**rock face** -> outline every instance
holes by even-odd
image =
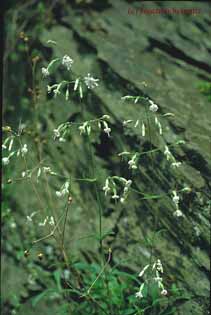
[[[104,239],[104,246],[111,246],[113,250],[113,262],[120,263],[135,273],[146,264],[149,258],[149,249],[145,242],[146,238],[152,238],[155,232],[164,229],[162,233],[157,234],[153,254],[162,260],[169,285],[174,281],[192,296],[191,300],[178,306],[178,314],[208,314],[209,276],[210,205],[209,201],[211,172],[210,157],[210,146],[211,115],[209,99],[200,93],[198,86],[201,81],[209,81],[211,67],[210,16],[211,8],[208,3],[164,1],[160,2],[115,1],[106,2],[104,7],[95,7],[95,3],[85,8],[76,5],[65,8],[65,13],[51,29],[43,32],[39,39],[45,47],[48,39],[58,41],[60,49],[53,45],[52,56],[61,56],[67,53],[74,59],[74,71],[76,75],[91,73],[100,80],[99,87],[89,93],[83,102],[84,118],[91,119],[106,114],[111,115],[111,139],[100,133],[95,134],[91,144],[95,161],[94,175],[98,180],[98,188],[102,188],[106,177],[116,175],[131,178],[137,190],[150,194],[167,194],[176,188],[191,187],[191,193],[183,194],[180,207],[185,216],[178,218],[173,217],[174,206],[169,195],[164,198],[147,200],[132,192],[125,204],[116,206],[113,202],[105,199],[101,192],[103,215],[102,226],[103,232],[110,231],[114,232]],[[74,201],[68,221],[67,237],[66,241],[69,246],[71,238],[78,239],[98,231],[98,208],[93,184],[74,183],[71,187]],[[56,146],[53,141],[49,141],[44,148],[43,154],[60,173],[67,174],[74,178],[90,176],[90,159],[86,144],[79,135],[72,135],[69,144]],[[159,115],[171,112],[175,116],[160,116],[163,127],[163,137],[151,136],[142,137],[140,129],[132,126],[123,133],[122,121],[127,120],[145,120],[145,107],[142,103],[124,102],[120,98],[125,95],[145,95],[159,105]],[[61,122],[72,120],[81,121],[81,107],[77,97],[66,103],[61,97],[55,100],[49,100],[43,115],[44,124],[50,131]],[[161,152],[153,154],[153,163],[149,157],[141,157],[138,170],[133,173],[127,168],[127,162],[121,161],[117,154],[123,151],[141,151],[151,148],[161,148]],[[84,255],[92,260],[97,259],[98,243],[87,239],[72,243],[71,254],[78,256]],[[140,14],[140,7],[151,8],[197,8],[201,11],[194,16],[183,14],[158,14],[154,15]],[[26,214],[29,207],[36,207],[35,197],[28,200],[28,191],[24,191],[20,184],[16,189],[13,197],[17,208]],[[172,170],[163,154],[164,146],[173,144],[178,140],[186,140],[184,145],[173,147],[172,152],[178,161],[182,162],[182,166],[176,170]],[[50,183],[53,189],[60,186],[63,182],[55,180]],[[40,192],[45,199],[45,193],[40,186]],[[56,201],[59,209],[63,201]],[[56,82],[61,78],[57,75]],[[24,208],[21,204],[25,199]]]

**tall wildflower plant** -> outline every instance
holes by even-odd
[[[100,183],[95,169],[96,163],[91,140],[93,133],[97,130],[104,134],[108,138],[112,137],[111,117],[107,113],[89,120],[84,120],[85,95],[98,88],[100,81],[94,74],[88,73],[84,76],[75,76],[73,69],[75,63],[71,56],[65,55],[61,58],[55,58],[43,67],[37,67],[38,58],[34,57],[31,62],[33,82],[31,92],[34,111],[34,118],[32,131],[22,121],[16,130],[10,126],[3,126],[2,160],[3,170],[12,169],[14,164],[20,163],[22,171],[7,179],[7,185],[25,182],[25,185],[30,185],[37,202],[37,209],[33,209],[27,213],[25,220],[31,231],[31,240],[22,253],[27,259],[38,245],[52,238],[62,258],[61,273],[54,273],[58,289],[49,289],[39,294],[35,300],[34,305],[47,294],[58,292],[66,302],[62,306],[64,315],[67,309],[72,310],[72,314],[84,314],[85,311],[91,314],[123,314],[166,314],[169,309],[169,302],[174,294],[165,282],[165,266],[153,251],[153,242],[156,236],[159,213],[155,214],[154,236],[151,245],[151,252],[149,261],[137,275],[133,275],[122,272],[116,267],[112,265],[112,249],[104,247],[103,240],[106,236],[102,228],[103,214],[102,195],[106,201],[111,200],[120,207],[128,203],[130,194],[136,194],[143,200],[170,198],[172,202],[172,215],[179,220],[184,216],[180,203],[183,193],[190,191],[189,187],[172,187],[171,191],[163,195],[145,193],[138,190],[134,184],[133,176],[139,171],[142,158],[144,156],[149,158],[149,163],[153,163],[156,152],[162,153],[171,169],[176,170],[181,167],[181,162],[177,161],[171,150],[175,146],[182,145],[185,141],[179,140],[170,145],[166,144],[163,137],[163,147],[151,147],[148,151],[116,152],[116,157],[123,160],[131,175],[128,179],[113,173],[104,179],[104,186]],[[40,118],[37,109],[39,95],[36,84],[36,73],[38,69],[41,73],[42,79],[46,85],[46,92],[49,97],[56,98],[61,95],[67,102],[73,93],[78,94],[78,101],[81,107],[80,121],[62,121],[57,125],[52,127],[50,138],[56,143],[68,143],[71,134],[78,133],[83,139],[83,144],[88,150],[87,162],[90,168],[89,177],[74,178],[69,174],[60,174],[52,166],[57,162],[47,163],[44,154],[42,138],[40,134],[39,122]],[[65,240],[65,233],[71,206],[74,201],[72,186],[75,181],[93,185],[95,197],[97,202],[98,230],[97,237],[101,259],[101,264],[73,263],[72,257],[68,255]],[[162,137],[165,131],[162,124],[163,119],[167,116],[172,116],[172,113],[161,114],[156,101],[147,97],[126,95],[122,97],[122,101],[138,104],[144,107],[145,114],[141,118],[136,120],[130,119],[122,121],[123,128],[127,130],[131,126],[139,130],[141,138],[149,137],[150,144],[153,137]],[[58,82],[54,82],[54,72],[61,67],[69,78]],[[40,181],[46,191],[49,203],[45,204],[38,188]],[[58,177],[61,181],[61,186],[54,189],[49,185],[51,177]],[[59,214],[55,200],[63,201],[63,212]],[[36,162],[30,160],[31,150],[35,150],[37,158]],[[34,145],[26,140],[35,135]],[[49,245],[47,254],[50,258],[53,249]],[[38,260],[42,261],[43,255],[42,251],[37,254]],[[57,45],[52,40],[47,43]],[[40,238],[35,237],[40,232]]]

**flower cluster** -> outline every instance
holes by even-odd
[[[100,80],[98,79],[96,79],[90,75],[90,73],[88,73],[88,74],[85,78],[84,76],[84,81],[88,89],[93,89],[98,86],[98,83],[96,83]]]
[[[56,196],[60,198],[60,197],[64,197],[64,196],[69,194],[69,185],[70,187],[69,181],[66,181],[61,187],[59,191],[56,191]]]
[[[133,180],[128,180],[122,177],[114,176],[113,177],[109,177],[106,179],[105,184],[103,188],[103,190],[105,194],[105,196],[111,191],[112,193],[111,198],[116,200],[120,200],[121,203],[124,203],[128,196],[130,185],[131,187],[132,181]],[[115,181],[117,181],[121,183],[124,186],[123,191],[121,194],[118,194],[117,191],[117,186]]]
[[[65,55],[62,60],[62,65],[63,65],[67,68],[68,72],[71,68],[74,61],[73,62],[73,58],[72,60],[68,55]]]
[[[130,160],[128,161],[129,169],[137,169],[137,164],[136,166],[137,160],[137,154],[134,154]]]
[[[174,216],[180,217],[184,215],[183,214],[181,210],[179,208],[179,203],[180,199],[175,190],[172,191],[173,197],[172,195],[172,200],[176,207],[176,209],[174,213]]]
[[[143,298],[144,296],[144,291],[145,287],[147,287],[149,282],[152,281],[155,283],[160,291],[160,294],[165,296],[168,293],[166,289],[164,288],[162,275],[163,273],[163,267],[161,262],[160,259],[157,259],[157,260],[153,265],[149,264],[146,265],[139,274],[139,277],[142,278],[145,276],[145,280],[141,285],[138,291],[135,295],[138,298]],[[152,277],[152,279],[147,277],[146,276],[146,275]]]
[[[55,224],[55,222],[53,216],[46,216],[46,217],[43,222],[39,222],[38,225],[43,227],[44,226],[48,223],[49,225],[54,226]]]
[[[165,147],[164,154],[168,162],[169,160],[171,163],[172,168],[177,168],[181,166],[181,162],[176,161],[176,160],[170,151],[168,146],[166,144]]]
[[[149,110],[153,112],[157,112],[158,108],[158,104],[157,106],[152,100],[149,100],[150,106],[149,105]]]

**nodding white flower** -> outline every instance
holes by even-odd
[[[48,220],[48,215],[44,220],[43,222],[39,222],[39,224],[37,225],[41,226],[45,226]]]
[[[11,151],[14,139],[12,138],[9,145],[8,150],[9,151]]]
[[[170,160],[172,157],[172,155],[170,151],[169,150],[168,146],[166,145],[165,144],[165,148],[164,155],[165,155],[167,160]]]
[[[103,129],[106,134],[110,137],[111,128],[107,127]]]
[[[178,209],[172,214],[177,217],[182,217],[183,215],[183,214],[181,210]]]
[[[29,215],[26,216],[27,221],[32,222],[32,218],[34,217],[37,212],[37,211],[33,212],[32,211],[31,215],[27,216]]]
[[[56,196],[60,198],[62,195],[63,194],[59,191],[56,191]]]
[[[66,139],[62,137],[60,137],[59,140],[59,142],[66,142]]]
[[[150,105],[151,104],[149,108],[150,111],[155,112],[158,110],[158,106],[151,100],[149,100]]]
[[[44,165],[43,170],[43,171],[45,174],[50,173],[51,173],[51,168],[49,167],[45,167]]]
[[[161,272],[162,274],[163,272],[163,267],[161,262],[159,258],[157,261],[157,270]]]
[[[53,131],[54,135],[53,139],[54,137],[54,141],[55,139],[60,137],[60,131],[58,129],[54,129]]]
[[[136,159],[137,155],[135,154],[132,158],[132,159],[128,161],[129,167],[131,169],[137,169],[136,163]]]
[[[22,156],[26,155],[28,151],[27,144],[24,144],[22,148],[21,149]]]
[[[166,296],[168,292],[166,291],[168,290],[164,289],[161,291],[161,295],[162,295]]]
[[[102,119],[110,119],[110,116],[105,114],[105,115],[102,116]]]
[[[4,165],[8,165],[10,161],[9,158],[10,157],[6,157],[2,158],[2,164]]]
[[[150,265],[149,264],[145,266],[139,274],[139,277],[142,277],[147,269],[148,269]]]
[[[142,136],[145,137],[145,125],[146,124],[142,123]]]
[[[7,149],[7,146],[4,144],[2,144],[2,149]]]
[[[103,124],[105,128],[103,129],[104,131],[108,136],[109,138],[110,136],[111,128],[109,128],[107,122],[103,121]]]
[[[42,67],[41,71],[42,71],[43,76],[46,77],[50,75],[50,74],[47,68],[43,67]]]
[[[191,192],[191,188],[189,187],[185,187],[181,190],[184,192]]]
[[[162,133],[162,126],[160,122],[158,121],[159,134],[162,135],[163,131]]]
[[[49,220],[49,224],[52,226],[56,225],[55,224],[55,222],[53,216],[51,216]]]
[[[98,86],[98,83],[96,83],[100,80],[98,79],[96,79],[92,77],[91,76],[89,72],[88,74],[85,78],[84,76],[84,81],[86,85],[88,88],[88,89],[92,89]]]
[[[79,126],[78,130],[79,129],[80,130],[80,134],[82,134],[86,133],[86,129],[88,124],[88,122],[85,122],[83,125]]]
[[[175,162],[171,163],[171,165],[173,168],[177,168],[180,167],[182,163],[180,162]]]
[[[56,99],[57,95],[61,94],[60,89],[61,84],[60,86],[60,84],[56,86],[58,87],[53,90],[54,96]]]
[[[75,81],[74,87],[74,91],[76,91],[78,87],[79,81],[80,79],[78,77]]]
[[[56,196],[58,197],[62,197],[67,194],[69,194],[69,181],[66,181],[62,186],[60,191],[56,191]]]
[[[110,190],[109,184],[109,180],[107,177],[105,184],[104,188],[103,186],[103,190],[105,193],[105,197],[107,194]]]
[[[139,291],[135,293],[135,297],[138,298],[142,298],[143,296],[141,292]]]
[[[139,290],[135,295],[137,298],[142,298],[143,296],[142,292],[144,287],[144,283],[142,283]]]
[[[123,122],[123,126],[125,126],[134,121],[132,120],[124,120]]]
[[[113,196],[112,194],[112,199],[119,199],[119,194],[118,196],[115,192]]]
[[[74,61],[73,62],[73,58],[72,60],[68,55],[65,55],[62,60],[62,64],[66,67],[68,71],[70,70]]]
[[[125,198],[123,197],[121,197],[120,200],[121,203],[124,203],[125,202]]]
[[[176,191],[172,191],[173,195],[172,200],[176,206],[179,204],[179,200],[180,200],[179,196],[178,196]]]
[[[137,120],[134,126],[135,129],[138,125],[139,123],[139,120]]]
[[[128,180],[127,179],[126,184],[127,187],[131,186],[132,182],[132,180]]]

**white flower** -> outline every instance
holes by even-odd
[[[136,153],[132,158],[132,159],[128,161],[129,167],[129,169],[133,168],[131,169],[137,169],[136,162],[136,155],[137,157]]]
[[[80,79],[78,77],[75,81],[74,87],[74,91],[76,91],[78,87],[79,81]]]
[[[124,120],[123,122],[123,126],[125,126],[130,123],[134,121],[132,120]]]
[[[32,222],[32,219],[37,212],[37,211],[33,212],[32,211],[31,215],[27,216],[29,215],[26,216],[27,221]]]
[[[139,274],[139,277],[142,277],[143,276],[145,272],[148,268],[150,265],[149,264],[145,266]]]
[[[144,138],[145,134],[145,125],[146,124],[142,123],[142,135]]]
[[[58,85],[56,89],[53,90],[54,96],[56,99],[57,95],[61,94],[60,90],[60,86],[62,85]]]
[[[2,158],[2,164],[4,165],[8,165],[10,160],[9,161],[9,157],[6,157]]]
[[[60,191],[56,191],[56,196],[60,198],[61,197],[62,197],[67,194],[69,194],[69,183],[67,180],[63,186],[62,186]]]
[[[139,290],[135,295],[137,298],[142,298],[143,296],[142,292],[144,287],[144,283],[142,283]]]
[[[62,137],[60,137],[59,140],[59,142],[66,142],[66,139]]]
[[[163,267],[161,262],[159,258],[157,261],[157,270],[161,272],[162,274],[163,272]]]
[[[54,137],[54,141],[55,139],[60,137],[60,131],[58,129],[54,129],[53,131],[54,135],[53,139]]]
[[[185,187],[181,190],[184,192],[191,192],[191,188],[189,187]]]
[[[168,293],[166,289],[164,289],[161,291],[161,295],[165,295],[164,296],[168,294],[166,293]]]
[[[125,198],[121,197],[120,200],[121,203],[124,203],[125,202]]]
[[[138,125],[139,123],[139,120],[137,120],[134,126],[135,129]]]
[[[12,138],[9,145],[8,150],[9,151],[11,151],[14,139]]]
[[[84,134],[86,131],[86,125],[84,124],[80,126],[79,127],[78,129],[80,130],[80,134]]]
[[[138,298],[142,298],[143,296],[141,292],[139,291],[140,292],[136,292],[135,297]]]
[[[60,198],[62,195],[63,194],[59,191],[56,191],[56,196]]]
[[[170,151],[169,150],[168,146],[165,145],[165,149],[164,154],[165,155],[167,160],[170,160],[172,157],[172,155]]]
[[[73,63],[74,62],[73,59],[72,59],[67,55],[65,55],[62,60],[62,64],[66,67],[68,71],[70,70]]]
[[[174,213],[173,215],[177,217],[182,217],[183,215],[182,211],[178,209],[177,209]]]
[[[48,220],[48,215],[44,220],[44,221],[39,223],[38,225],[41,226],[45,226]]]
[[[107,177],[105,184],[104,188],[103,186],[103,190],[105,193],[105,197],[107,194],[110,190],[109,184],[109,180]]]
[[[98,79],[96,79],[92,77],[91,76],[89,72],[88,74],[84,79],[85,83],[88,88],[88,89],[92,89],[98,86],[98,83],[96,83],[100,80]]]
[[[119,194],[118,196],[115,192],[114,195],[113,194],[112,199],[119,199]]]
[[[43,76],[46,77],[50,75],[50,74],[47,68],[43,67],[42,67],[41,71],[42,71]]]
[[[49,224],[52,226],[56,225],[55,224],[55,222],[53,216],[51,216],[49,220]]]
[[[102,119],[110,119],[110,116],[108,115],[104,115],[103,114]]]
[[[28,151],[27,144],[24,144],[22,148],[21,149],[22,156],[25,156],[23,155],[27,154]]]
[[[172,200],[176,206],[179,204],[179,200],[180,200],[179,196],[178,196],[176,191],[172,191],[173,195]]]
[[[126,183],[127,188],[128,187],[132,184],[132,180],[127,180]]]
[[[150,111],[155,112],[158,110],[158,106],[151,100],[149,100],[150,105],[151,104],[149,108]]]
[[[177,168],[183,163],[179,162],[174,162],[170,164],[172,165],[171,166],[174,168]]]
[[[104,127],[104,132],[110,137],[111,128],[107,127],[105,129]]]
[[[49,167],[43,167],[43,171],[45,174],[50,173],[51,173],[51,168]]]

